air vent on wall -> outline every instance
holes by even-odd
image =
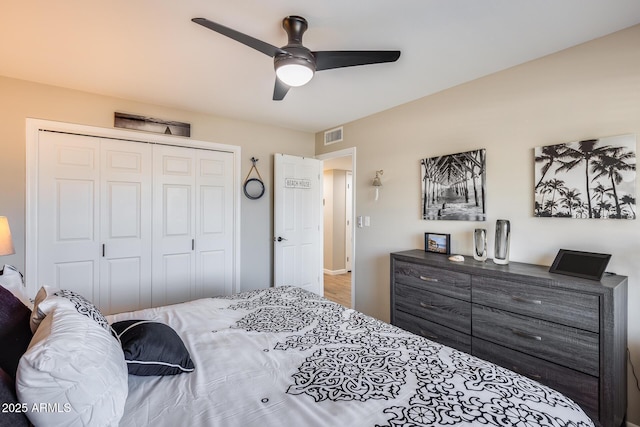
[[[324,145],[328,145],[343,141],[343,126],[329,130],[324,133]]]

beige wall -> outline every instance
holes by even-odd
[[[250,157],[259,158],[257,166],[266,186],[265,196],[258,200],[250,200],[241,196],[241,290],[247,290],[268,287],[272,282],[272,261],[273,153],[277,152],[310,157],[314,152],[314,134],[266,126],[209,115],[200,114],[76,91],[8,78],[0,77],[0,145],[2,156],[0,162],[0,215],[8,216],[17,254],[1,258],[0,263],[14,264],[24,272],[25,198],[26,162],[25,137],[25,118],[36,118],[109,128],[113,128],[113,113],[117,111],[191,123],[191,139],[241,146],[242,151],[242,181],[246,176],[251,166]]]
[[[424,247],[423,235],[426,231],[451,233],[453,253],[472,254],[472,229],[480,226],[488,229],[492,248],[496,218],[506,218],[512,222],[511,260],[546,265],[550,265],[559,248],[608,253],[613,255],[607,270],[629,276],[629,346],[635,366],[640,374],[640,229],[639,220],[578,220],[533,217],[533,147],[629,133],[640,134],[640,25],[602,38],[486,77],[345,125],[343,142],[327,147],[323,146],[322,133],[316,134],[316,154],[357,146],[356,215],[370,215],[371,227],[357,229],[355,263],[356,281],[355,308],[384,320],[389,320],[389,252]],[[420,158],[478,149],[487,149],[487,222],[448,221],[425,221],[420,219]],[[384,169],[379,201],[375,202],[371,182],[377,169]],[[640,406],[630,404],[628,420],[640,425]],[[630,375],[629,383],[629,402],[640,402],[640,396]]]

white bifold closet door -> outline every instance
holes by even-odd
[[[198,297],[229,294],[233,288],[233,153],[121,141],[62,133],[40,132],[38,148],[38,286],[46,284],[76,291],[92,301],[106,314],[190,300]]]
[[[155,146],[153,155],[154,165],[154,208],[155,220],[153,226],[153,277],[152,306],[170,304],[207,296],[232,294],[232,285],[233,193],[233,154],[197,149],[186,150],[180,147]]]
[[[151,301],[151,189],[152,169],[150,145],[107,140],[91,137],[61,133],[41,132],[39,148],[38,211],[38,269],[39,285],[50,285],[76,291],[95,303],[106,312],[129,310],[150,306]]]

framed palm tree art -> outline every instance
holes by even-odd
[[[630,134],[538,147],[534,149],[535,157],[534,165],[535,173],[535,202],[534,215],[539,217],[593,218],[604,219],[636,219],[636,135]]]

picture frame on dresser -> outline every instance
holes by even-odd
[[[450,255],[451,251],[450,244],[450,234],[432,233],[426,232],[424,238],[425,246],[425,251],[440,254],[446,255]]]

